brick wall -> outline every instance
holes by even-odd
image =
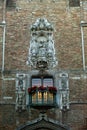
[[[64,69],[82,69],[82,63],[81,44],[80,24],[80,8],[68,9],[66,8],[68,8],[65,1],[53,3],[51,1],[51,4],[46,2],[38,2],[40,1],[28,3],[20,1],[19,4],[18,4],[21,9],[18,11],[7,11],[6,18],[7,23],[6,44],[6,52],[5,54],[9,57],[6,57],[5,62],[5,68],[10,69],[22,69],[26,68],[26,63],[28,52],[29,43],[30,37],[29,26],[30,28],[31,23],[35,22],[35,20],[39,17],[45,17],[50,21],[52,22],[55,28],[54,37],[56,49],[57,57],[58,55],[59,64],[59,68]],[[67,56],[68,58],[68,60],[64,60],[66,59]],[[13,48],[9,50],[9,48]],[[23,48],[20,47],[22,46]],[[23,56],[22,58],[20,57]]]
[[[38,0],[36,1],[34,0],[30,2],[24,0],[20,0],[16,3],[17,7],[16,8],[12,10],[6,9],[6,32],[5,65],[5,70],[9,70],[10,71],[5,71],[5,77],[11,77],[15,78],[15,73],[18,71],[27,71],[29,68],[26,64],[28,53],[30,37],[30,32],[29,27],[30,29],[31,24],[35,22],[37,18],[44,17],[48,19],[53,24],[55,29],[54,33],[54,37],[56,53],[58,60],[59,63],[56,69],[62,71],[64,70],[69,73],[69,78],[70,98],[71,105],[70,106],[70,110],[65,113],[61,113],[58,109],[54,109],[50,110],[46,113],[52,118],[55,114],[54,119],[62,121],[64,123],[69,125],[72,129],[72,130],[76,130],[80,129],[83,130],[84,121],[87,116],[87,105],[83,102],[87,102],[87,79],[83,76],[86,76],[86,70],[84,73],[83,69],[82,60],[81,34],[80,27],[80,23],[81,19],[86,21],[86,14],[85,16],[86,9],[83,13],[82,7],[69,7],[69,5],[68,0],[61,0],[53,2],[50,0],[44,0],[41,2]],[[18,113],[15,112],[15,81],[3,81],[2,79],[2,75],[0,75],[1,76],[0,81],[0,102],[4,105],[0,105],[0,124],[1,130],[5,130],[9,129],[9,130],[13,129],[29,120],[31,120],[38,117],[39,111],[31,109],[32,110],[28,112]],[[2,65],[2,63],[1,65],[2,57],[2,41],[0,41],[0,69]],[[13,96],[12,100],[5,100],[4,101],[3,96]],[[0,5],[0,21],[2,21],[2,5]],[[1,39],[3,31],[3,27],[0,27],[0,39]],[[85,43],[86,43],[87,40],[86,35],[87,30],[85,28]],[[87,44],[85,44],[85,48],[85,52],[86,52]],[[86,62],[87,64],[87,60],[86,58]],[[77,78],[80,77],[79,79]]]

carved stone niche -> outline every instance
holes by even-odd
[[[48,20],[44,18],[41,18],[37,19],[35,23],[32,25],[30,29],[31,33],[30,47],[29,50],[28,63],[32,68],[41,69],[47,69],[52,68],[57,65],[57,61],[55,55],[54,41],[53,38],[53,29],[54,31],[52,24],[47,21]]]

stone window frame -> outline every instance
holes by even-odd
[[[42,78],[43,77],[37,76],[33,77],[31,77],[31,81],[32,83],[32,79],[35,78],[39,78],[40,80],[41,77],[41,81],[42,82],[44,82],[44,79],[47,78],[53,78],[53,76],[47,76]],[[37,96],[36,95],[37,99],[36,98],[37,102],[36,105],[39,105],[37,104],[42,105],[46,102],[42,102],[46,99],[45,98],[43,95],[43,91],[42,93],[42,97],[41,104],[39,104],[39,97]],[[53,99],[51,103],[52,104],[54,104],[55,106],[56,100],[56,96],[57,95],[53,94]],[[31,107],[34,103],[32,102],[32,98],[33,94],[31,94],[30,97],[30,101]],[[45,104],[49,104],[48,100],[49,98],[47,94],[47,103]],[[38,92],[34,93],[37,95],[38,95]],[[53,86],[54,84],[54,78],[53,80]],[[41,83],[42,86],[43,86],[44,83]],[[31,82],[31,86],[32,88],[32,84]],[[49,94],[50,96],[50,93]],[[43,80],[43,81],[42,81],[42,80]]]

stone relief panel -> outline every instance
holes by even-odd
[[[53,39],[53,29],[54,31],[52,24],[47,21],[48,20],[44,18],[40,18],[38,19],[37,19],[35,23],[32,25],[30,29],[31,33],[30,47],[29,49],[28,62],[27,60],[28,66],[29,64],[32,68],[37,69],[47,69],[55,67],[57,64],[57,60],[55,56],[54,40]]]

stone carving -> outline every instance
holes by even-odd
[[[25,74],[17,74],[16,77],[16,106],[15,107],[16,111],[20,111],[21,113],[21,111],[26,109],[26,92],[25,79]]]
[[[32,68],[37,69],[49,69],[55,67],[57,65],[57,61],[55,55],[54,43],[53,36],[53,30],[54,30],[52,25],[47,21],[48,20],[44,18],[41,18],[37,19],[35,23],[31,26],[30,31],[31,29],[31,35],[30,46],[29,50],[28,63],[27,61],[28,65],[30,65]]]
[[[60,100],[60,109],[65,110],[69,109],[69,87],[68,74],[66,73],[61,73],[60,76],[59,86]]]

